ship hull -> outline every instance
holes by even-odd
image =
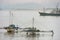
[[[56,14],[50,13],[43,13],[39,12],[40,16],[60,16],[60,14]]]

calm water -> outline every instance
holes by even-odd
[[[54,35],[52,36],[51,37],[51,33],[40,33],[42,32],[38,33],[41,35],[30,36],[25,34],[27,33],[25,32],[20,32],[20,29],[18,33],[10,34],[5,31],[7,30],[1,29],[0,30],[0,40],[60,40],[60,17],[52,16],[40,16],[38,12],[39,11],[33,10],[21,10],[15,11],[17,10],[13,11],[12,10],[13,16],[13,18],[10,18],[10,16],[9,11],[5,10],[7,11],[0,11],[0,27],[4,27],[9,25],[11,22],[9,22],[13,20],[13,22],[15,25],[23,28],[24,27],[32,27],[32,18],[34,17],[35,18],[34,23],[34,25],[37,29],[42,30],[48,30],[46,31],[53,30],[54,31]]]
[[[53,38],[50,33],[46,34],[48,33],[40,33],[38,36],[38,34],[33,36],[31,35],[27,35],[26,32],[20,32],[11,34],[11,33],[4,32],[0,32],[0,40],[52,40]]]

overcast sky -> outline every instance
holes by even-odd
[[[58,2],[60,4],[60,0],[0,0],[0,9],[14,9],[12,8],[16,9],[14,8],[18,9],[17,8],[23,9],[26,8],[24,9],[31,8],[43,8],[44,7],[49,8],[53,7],[51,8],[55,8],[55,7],[57,4]],[[60,7],[60,5],[58,6]]]

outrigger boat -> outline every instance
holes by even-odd
[[[27,35],[36,35],[36,32],[40,32],[40,30],[38,28],[37,30],[35,26],[34,28],[34,19],[33,17],[32,27],[29,27],[23,30],[24,33],[25,31]]]
[[[54,32],[53,31],[53,30],[48,31],[40,30],[35,27],[34,26],[34,17],[33,20],[32,25],[33,23],[32,27],[25,28],[22,32],[26,32],[27,35],[35,35],[39,33],[37,32],[51,32],[53,37]]]

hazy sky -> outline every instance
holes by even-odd
[[[1,8],[4,9],[8,9],[15,8],[13,9],[18,8],[22,9],[27,8],[41,8],[45,7],[49,8],[53,7],[52,8],[54,7],[54,9],[58,2],[60,4],[60,0],[0,0],[0,10]],[[58,6],[60,7],[60,5]]]
[[[53,3],[51,2],[55,3],[53,2],[59,2],[60,0],[0,0],[0,3],[7,4],[14,4],[23,3],[27,3],[31,2],[34,3],[32,2],[37,3],[43,3],[41,4],[46,3]]]

